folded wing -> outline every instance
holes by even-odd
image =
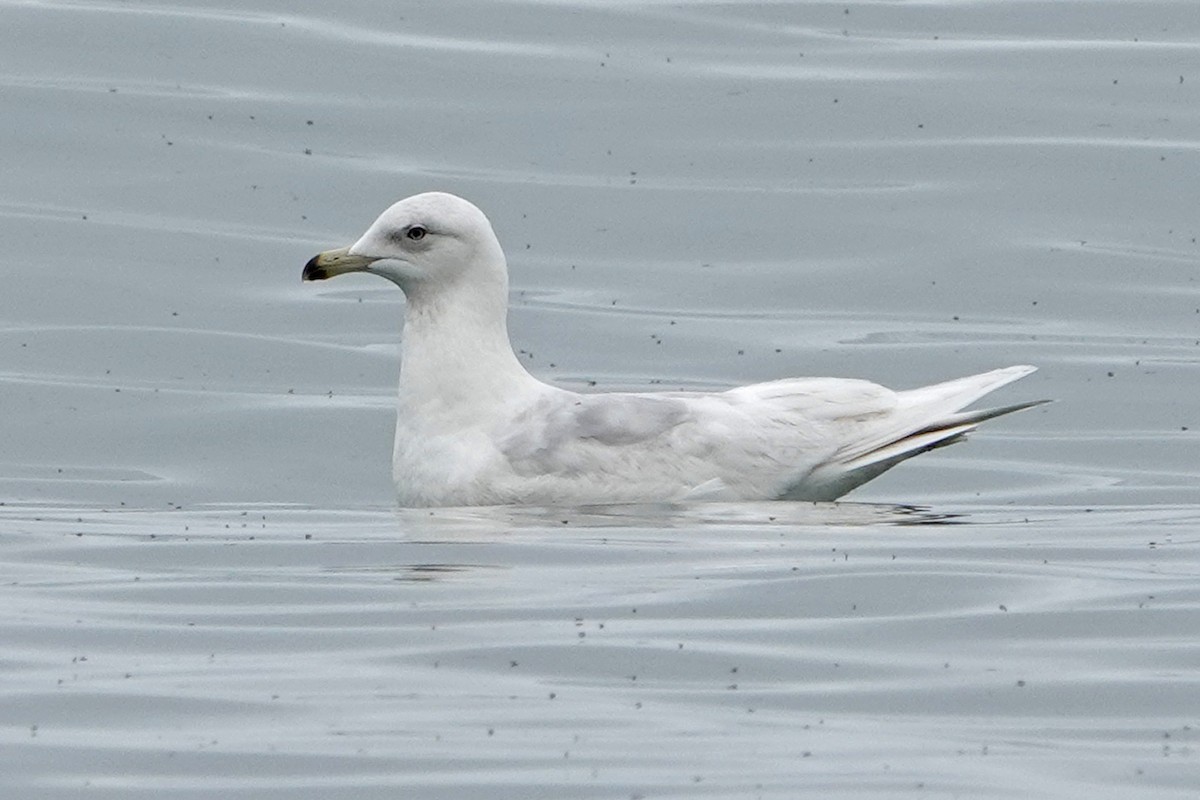
[[[597,489],[626,487],[624,499],[637,500],[640,492],[653,499],[756,499],[833,500],[911,456],[957,441],[986,419],[1037,405],[1040,401],[975,411],[961,410],[984,395],[1035,370],[1031,367],[1016,366],[899,393],[867,381],[828,378],[789,379],[751,385],[720,393],[602,394],[582,395],[555,389],[521,412],[498,445],[515,475],[591,483]]]

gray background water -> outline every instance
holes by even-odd
[[[1194,797],[1200,790],[1199,404],[1200,19],[1192,2],[750,3],[234,3],[0,2],[0,240],[5,244],[0,316],[0,788],[18,797],[191,797]],[[467,195],[488,212],[511,258],[514,341],[535,374],[571,387],[718,387],[802,373],[865,377],[902,388],[1017,362],[1041,367],[1003,398],[1056,397],[1058,404],[992,423],[971,442],[908,463],[832,507],[749,505],[674,509],[394,511],[387,479],[401,295],[366,277],[302,286],[298,270],[316,250],[351,242],[390,201],[431,188]]]

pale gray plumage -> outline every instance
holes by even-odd
[[[407,296],[393,472],[401,505],[562,504],[704,500],[833,500],[908,457],[958,440],[985,419],[1037,405],[1037,401],[978,411],[960,410],[988,393],[1035,370],[1030,366],[1015,366],[899,393],[866,381],[834,378],[795,378],[756,384],[716,393],[576,393],[542,383],[530,375],[514,356],[507,334],[507,269],[503,253],[487,219],[473,204],[447,193],[426,193],[396,203],[351,247],[319,254],[306,265],[304,279],[317,280],[352,271],[372,272],[396,282]]]

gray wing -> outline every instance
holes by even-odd
[[[603,394],[583,395],[557,390],[541,396],[512,420],[496,438],[500,450],[517,476],[583,478],[604,482],[624,482],[685,493],[717,482],[742,497],[773,497],[837,452],[843,438],[841,428],[861,424],[889,412],[895,406],[895,394],[868,382],[833,379],[795,379],[748,386],[721,393]]]
[[[653,446],[653,442],[692,418],[692,410],[684,399],[667,395],[611,393],[588,395],[557,391],[546,395],[516,416],[508,433],[499,438],[498,447],[517,473],[525,475],[575,473],[588,469],[602,451],[608,457]]]
[[[515,475],[587,482],[593,491],[608,486],[611,496],[649,496],[664,498],[717,488],[739,499],[833,499],[908,457],[959,439],[985,419],[1031,406],[1027,403],[991,410],[960,412],[961,407],[1033,370],[1022,365],[899,393],[867,381],[829,378],[789,379],[751,385],[720,393],[630,394],[579,395],[561,390],[548,391],[519,411],[494,438]]]

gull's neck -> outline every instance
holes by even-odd
[[[404,330],[402,338],[399,395],[402,412],[430,415],[447,424],[467,426],[479,423],[477,409],[497,406],[515,398],[538,383],[519,362],[512,349],[507,331],[507,280],[503,276],[489,282],[463,281],[426,290],[408,288]]]

